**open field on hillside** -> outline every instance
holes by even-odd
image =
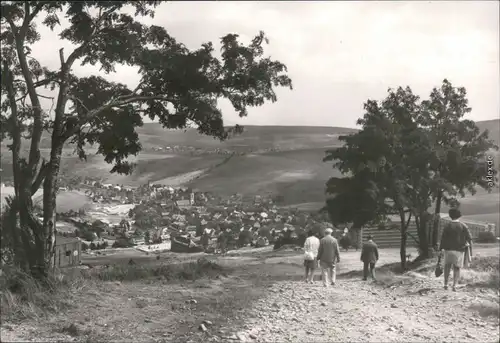
[[[149,181],[175,185],[188,185],[202,191],[210,191],[222,194],[242,193],[247,195],[264,194],[282,195],[287,205],[318,203],[323,204],[325,183],[329,177],[339,175],[338,171],[332,168],[332,163],[322,163],[326,148],[339,145],[338,135],[356,131],[354,129],[327,127],[281,127],[273,126],[265,127],[249,126],[244,133],[225,142],[220,142],[209,137],[199,135],[195,130],[179,131],[170,131],[162,129],[160,125],[149,123],[138,129],[144,149],[137,157],[131,158],[138,164],[132,175],[118,175],[109,173],[111,166],[105,163],[102,156],[90,154],[86,162],[78,160],[72,153],[73,149],[65,148],[62,166],[62,174],[101,177],[105,182],[137,186]],[[498,213],[499,201],[497,188],[492,195],[479,193],[462,201],[464,215],[487,215]],[[193,156],[189,153],[153,152],[153,147],[173,147],[186,146],[200,149]],[[8,180],[12,178],[10,154],[5,152],[5,143],[2,147],[2,180]],[[498,120],[477,123],[482,130],[488,128],[491,136],[498,144]],[[232,155],[203,153],[215,149],[224,149],[247,153]],[[492,153],[496,166],[500,158],[498,152]],[[42,153],[49,154],[46,148]],[[91,148],[90,153],[96,153]]]
[[[198,134],[196,130],[192,129],[186,130],[165,130],[157,123],[147,123],[137,129],[144,151],[148,151],[155,147],[189,146],[201,149],[209,149],[213,148],[230,149],[245,151],[259,151],[278,147],[283,150],[298,149],[321,148],[338,145],[338,136],[355,132],[357,129],[337,127],[276,126],[246,126],[244,133],[224,142],[219,141],[212,138]],[[476,122],[481,131],[488,129],[491,137],[498,145],[500,141],[500,130],[499,119]],[[41,148],[50,148],[50,135],[44,131],[41,144]],[[6,152],[9,141],[2,141],[2,153]],[[67,152],[71,152],[73,149],[68,148]],[[24,144],[23,149],[29,146]]]
[[[201,135],[194,129],[182,130],[165,130],[159,124],[153,123],[147,123],[137,129],[144,150],[148,151],[154,147],[162,146],[160,147],[189,146],[202,149],[213,148],[218,148],[225,149],[232,148],[237,150],[246,151],[250,150],[255,151],[277,147],[285,149],[319,148],[338,144],[338,135],[348,134],[357,131],[357,129],[337,127],[315,127],[293,126],[245,126],[245,132],[226,141],[222,142],[207,136]],[[44,132],[41,144],[42,148],[50,148],[50,137],[48,133]],[[8,140],[2,144],[2,148],[8,144]],[[27,147],[26,143],[23,147]]]
[[[305,127],[283,126],[245,126],[245,132],[224,142],[220,142],[209,137],[198,134],[195,130],[181,131],[165,131],[160,126],[153,124],[146,124],[137,130],[141,137],[141,142],[145,148],[159,146],[190,146],[203,149],[213,148],[228,149],[239,151],[259,151],[271,148],[292,149],[320,148],[338,144],[338,135],[347,134],[357,131],[355,129],[332,127]]]
[[[479,128],[481,132],[482,131],[488,130],[489,132],[489,137],[495,141],[498,146],[500,143],[500,119],[493,119],[491,120],[477,121],[476,124]]]
[[[57,212],[61,213],[71,211],[69,210],[77,211],[80,209],[90,209],[93,205],[92,201],[82,192],[74,190],[72,191],[63,191],[58,193],[57,198]],[[5,204],[4,198],[15,193],[13,187],[1,187],[1,196],[2,209]],[[41,205],[43,201],[43,191],[39,190],[33,197],[34,204]]]
[[[63,161],[62,172],[69,175],[103,177],[104,182],[137,186],[149,182],[168,183],[169,179],[176,186],[181,185],[171,179],[185,174],[204,171],[185,180],[189,186],[204,191],[208,191],[228,195],[236,193],[253,194],[280,194],[284,196],[287,203],[294,203],[312,201],[322,201],[324,197],[324,186],[328,178],[338,174],[331,164],[321,162],[325,154],[324,149],[309,149],[267,153],[261,154],[231,155],[207,154],[198,156],[180,155],[171,155],[164,157],[156,153],[152,159],[149,153],[145,156],[139,155],[136,167],[132,175],[126,175],[108,174],[111,167],[103,161],[102,156],[90,156],[87,161],[81,161],[74,157],[66,157]],[[8,161],[3,166],[10,172]],[[199,178],[191,181],[194,176]]]
[[[324,149],[309,149],[307,150],[298,150],[260,154],[249,154],[241,156],[235,156],[227,162],[203,176],[187,184],[196,189],[227,195],[238,193],[256,195],[278,194],[284,196],[285,203],[292,204],[310,201],[323,201],[325,184],[329,177],[340,175],[338,171],[332,168],[332,164],[323,163],[322,159],[325,155]]]
[[[195,130],[181,131],[166,131],[156,124],[146,124],[138,130],[144,150],[133,161],[138,163],[136,170],[131,176],[112,175],[108,173],[111,167],[103,161],[103,157],[99,155],[93,155],[96,149],[90,149],[88,160],[84,162],[72,155],[74,149],[67,147],[64,152],[62,171],[67,174],[76,173],[83,176],[89,175],[103,178],[106,182],[133,185],[138,185],[150,181],[156,181],[186,173],[213,168],[225,160],[227,155],[214,154],[192,155],[185,153],[181,154],[161,153],[149,151],[155,147],[166,147],[183,146],[192,147],[204,150],[219,149],[228,149],[232,151],[255,152],[267,151],[271,149],[290,150],[301,150],[294,159],[298,165],[293,169],[299,169],[299,172],[291,171],[292,178],[304,168],[304,156],[308,165],[313,164],[321,168],[324,148],[338,145],[338,135],[356,131],[348,128],[312,127],[247,127],[245,132],[225,142],[220,142],[209,137],[199,135]],[[12,178],[10,155],[2,145],[2,178],[7,180]],[[293,166],[293,158],[286,156],[287,163],[283,167],[283,158],[275,158],[277,172]],[[255,162],[251,169],[259,174],[258,168],[264,165],[272,168],[273,158],[264,158],[265,163]],[[246,165],[239,160],[234,165],[236,173],[240,173],[239,165],[246,169]],[[313,149],[311,157],[304,154],[303,149]],[[41,145],[46,147],[49,140],[45,139]],[[48,155],[48,149],[43,149],[42,154]],[[221,179],[216,174],[213,179]],[[224,188],[223,184],[219,187]]]
[[[77,211],[81,209],[87,210],[93,207],[93,203],[83,192],[79,191],[66,191],[62,192],[57,195],[57,213],[64,213],[70,211]],[[34,197],[34,203],[38,205],[42,206],[43,202],[43,194]]]
[[[225,155],[209,154],[198,156],[191,156],[187,154],[145,153],[141,153],[131,160],[138,164],[131,175],[122,175],[109,173],[112,167],[112,165],[106,163],[101,155],[92,155],[88,157],[87,161],[81,161],[75,156],[67,156],[63,158],[61,172],[66,175],[71,176],[77,175],[84,177],[89,177],[102,178],[103,182],[117,184],[123,184],[132,186],[136,186],[174,176],[195,170],[210,168],[222,162],[227,156]],[[7,156],[2,156],[2,167],[4,171],[2,179],[7,180],[12,179],[12,172],[11,161],[7,159]]]
[[[473,270],[463,270],[463,286],[455,293],[442,290],[442,278],[432,278],[432,265],[403,275],[394,275],[392,264],[397,263],[399,255],[398,249],[384,249],[380,251],[381,259],[377,282],[364,282],[360,280],[359,252],[341,253],[336,287],[324,289],[318,279],[313,286],[303,283],[302,252],[283,249],[274,252],[268,248],[237,252],[224,257],[207,256],[209,261],[217,262],[197,278],[189,276],[200,266],[199,262],[184,266],[194,256],[178,254],[164,255],[146,267],[143,260],[135,267],[113,267],[94,271],[95,279],[75,281],[51,312],[32,317],[33,309],[19,308],[17,314],[29,316],[21,322],[8,319],[4,310],[1,331],[3,341],[45,341],[104,342],[133,340],[143,342],[209,342],[234,341],[275,342],[348,341],[367,342],[384,341],[391,342],[414,341],[428,342],[449,341],[471,342],[480,341],[498,341],[498,292],[488,279],[495,272],[487,266],[489,260],[498,258],[498,246],[483,245],[474,250],[482,256],[482,260],[474,260]],[[13,298],[4,304],[12,305]],[[172,278],[174,272],[180,279]]]

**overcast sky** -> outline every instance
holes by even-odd
[[[294,91],[279,90],[279,102],[250,110],[249,118],[240,119],[227,104],[221,104],[226,124],[283,125],[305,125],[355,127],[356,120],[363,115],[363,103],[368,99],[384,99],[388,87],[409,86],[419,95],[427,96],[434,86],[438,86],[445,77],[456,86],[466,87],[472,109],[471,120],[497,119],[500,113],[499,36],[499,1],[411,1],[289,2],[275,2],[178,2],[164,3],[157,9],[155,18],[147,22],[163,26],[174,36],[188,46],[194,48],[207,41],[215,41],[227,33],[237,33],[247,40],[263,29],[271,40],[266,52],[287,65],[294,84]],[[58,49],[69,44],[59,40],[56,33],[43,30],[43,42],[36,45],[33,53],[43,64],[58,67]],[[121,82],[129,81],[131,88],[139,81],[135,70],[123,67],[112,78]],[[74,71],[81,75],[95,72],[93,68],[76,66]]]

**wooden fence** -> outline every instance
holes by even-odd
[[[375,227],[363,228],[359,237],[359,247],[365,241],[368,235],[372,235],[374,240],[380,248],[400,248],[401,236],[399,227],[393,227],[392,228],[382,229]],[[468,227],[472,237],[474,240],[478,238],[480,232],[491,230],[496,233],[498,230],[493,224],[473,222],[466,220],[462,220]],[[415,223],[410,223],[408,228],[407,247],[416,247],[417,245],[415,239],[418,239],[417,229]],[[443,224],[451,220],[448,218],[441,218],[438,230],[438,238],[440,240]],[[394,225],[398,225],[400,223],[394,223]],[[428,225],[432,225],[431,221]]]
[[[368,235],[372,236],[374,240],[380,248],[399,248],[401,241],[401,233],[399,228],[394,228],[380,229],[376,227],[372,227],[368,228],[363,228],[360,237],[362,241],[366,240]],[[407,242],[407,247],[416,247],[417,245],[416,241],[412,237],[418,239],[417,229],[415,224],[410,224],[407,231],[408,235]]]
[[[491,223],[472,221],[464,219],[463,220],[461,219],[462,222],[466,224],[470,232],[473,239],[473,240],[478,238],[480,232],[490,231],[494,232],[497,237],[498,237],[498,229],[495,224]],[[442,221],[445,222],[449,221],[452,219],[446,218],[442,218]]]

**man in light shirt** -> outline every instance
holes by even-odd
[[[312,230],[310,230],[304,244],[304,249],[305,253],[304,255],[305,277],[305,283],[313,283],[314,272],[318,263],[316,259],[317,257],[320,241],[314,234]]]

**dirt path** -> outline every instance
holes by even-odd
[[[385,288],[357,279],[340,279],[335,287],[324,288],[319,281],[312,285],[294,281],[283,281],[270,287],[268,295],[258,301],[248,313],[249,329],[238,332],[233,336],[241,341],[272,342],[339,342],[343,341],[360,342],[408,342],[412,341],[431,342],[491,342],[499,340],[498,323],[498,316],[482,317],[470,307],[478,304],[477,295],[468,291],[446,292],[437,285],[429,285],[428,281],[418,282],[412,287],[406,286]],[[487,308],[487,295],[481,301],[483,308]],[[492,309],[495,303],[495,294],[490,294]]]
[[[387,274],[382,271],[378,274],[379,282],[362,282],[359,273],[359,254],[355,252],[343,253],[336,287],[324,288],[319,280],[312,286],[301,281],[303,271],[301,265],[302,253],[262,251],[259,255],[216,257],[217,263],[233,269],[230,274],[211,279],[203,279],[172,284],[159,279],[133,282],[108,282],[85,286],[71,297],[72,307],[66,311],[52,314],[47,318],[38,318],[20,323],[2,323],[2,341],[93,341],[108,342],[115,341],[172,342],[337,342],[344,341],[367,342],[458,342],[499,342],[498,290],[462,288],[455,292],[442,290],[442,279],[430,278],[419,274],[402,277]],[[385,263],[397,262],[397,251],[384,250]],[[205,331],[199,326],[205,321]]]

